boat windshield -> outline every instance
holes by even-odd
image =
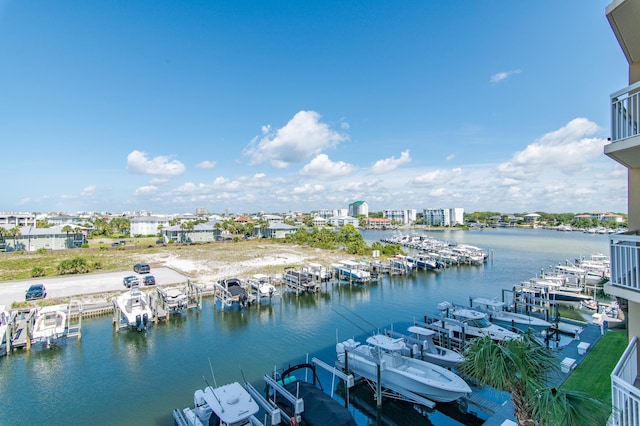
[[[469,326],[481,328],[486,328],[492,325],[491,324],[491,323],[486,317],[478,319],[470,320],[467,323]]]

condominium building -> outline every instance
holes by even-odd
[[[628,233],[610,235],[611,277],[604,290],[622,301],[621,306],[627,305],[626,317],[629,342],[628,346],[611,375],[612,387],[612,412],[609,425],[634,426],[640,425],[640,402],[638,340],[640,333],[640,125],[640,0],[613,0],[606,8],[606,16],[625,57],[629,63],[628,85],[610,95],[611,120],[611,142],[604,147],[605,154],[627,168],[628,178]]]
[[[424,225],[437,226],[455,226],[464,224],[464,208],[428,208],[423,211],[424,216],[423,221]]]
[[[416,209],[395,210],[390,209],[386,210],[383,210],[383,217],[396,222],[404,225],[413,224],[416,219],[417,213]]]

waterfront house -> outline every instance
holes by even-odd
[[[369,229],[387,229],[391,227],[391,219],[387,218],[370,218],[370,217],[365,219],[366,228]]]
[[[611,120],[611,132],[610,143],[603,148],[605,154],[627,168],[628,178],[628,232],[610,235],[611,279],[605,287],[606,292],[617,297],[621,306],[627,305],[626,315],[629,344],[611,375],[612,387],[612,413],[609,425],[634,426],[640,424],[640,390],[638,376],[639,363],[638,340],[640,333],[640,125],[640,24],[640,0],[613,0],[606,8],[606,16],[625,57],[629,63],[628,85],[610,95]]]
[[[271,223],[268,227],[262,228],[256,228],[257,231],[262,238],[283,238],[291,234],[295,233],[299,227],[290,225],[283,223]]]

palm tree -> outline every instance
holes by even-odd
[[[64,232],[66,232],[66,248],[72,248],[69,246],[71,246],[69,242],[69,233],[73,231],[74,231],[74,229],[73,227],[69,225],[65,225],[61,230]]]
[[[602,402],[581,392],[564,390],[548,386],[548,378],[559,370],[559,362],[552,352],[539,341],[530,332],[524,334],[522,339],[513,339],[500,342],[495,342],[488,336],[473,341],[464,351],[465,360],[458,368],[461,374],[476,378],[480,383],[511,393],[511,398],[514,405],[514,413],[519,425],[601,425],[606,423],[608,409]]]

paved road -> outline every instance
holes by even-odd
[[[103,292],[125,290],[123,283],[123,277],[130,275],[137,275],[142,283],[143,274],[136,274],[131,271],[119,271],[121,272],[98,273],[75,275],[69,275],[52,278],[43,278],[18,281],[0,282],[0,305],[5,305],[8,309],[13,301],[24,301],[25,292],[30,285],[36,283],[41,283],[45,285],[47,290],[47,298],[64,297]],[[187,282],[187,277],[169,268],[152,268],[151,274],[155,276],[157,285],[176,284]]]

